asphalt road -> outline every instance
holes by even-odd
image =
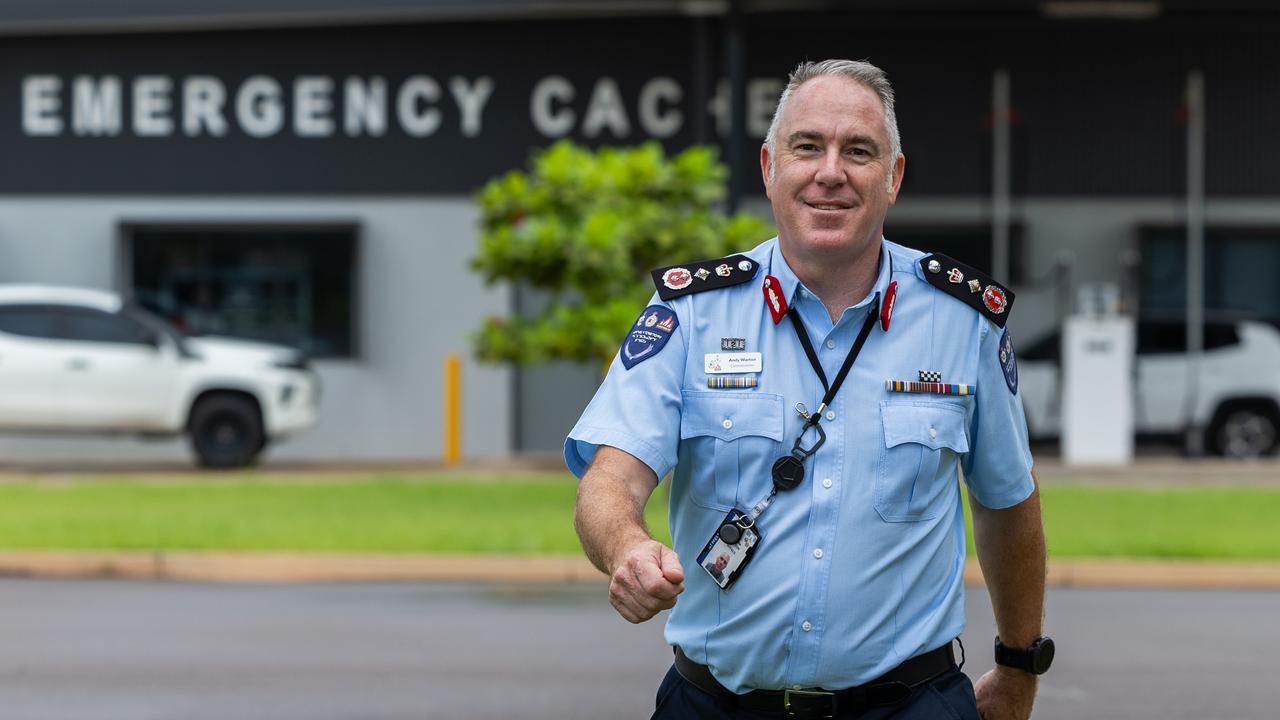
[[[403,584],[365,585],[217,585],[104,581],[10,580],[0,582],[0,718],[76,719],[387,718],[645,718],[650,713],[654,689],[670,661],[658,621],[632,627],[614,615],[603,598],[603,585],[516,587]],[[1208,591],[1119,591],[1051,590],[1048,605],[1048,630],[1059,641],[1058,663],[1043,684],[1035,719],[1125,718],[1273,720],[1280,705],[1277,613],[1280,593]],[[990,667],[992,625],[984,592],[970,591],[969,670],[973,677]]]

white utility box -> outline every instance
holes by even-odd
[[[1134,367],[1134,321],[1129,317],[1114,315],[1103,316],[1086,315],[1069,318],[1064,326],[1063,339],[1062,457],[1067,465],[1118,465],[1131,463],[1134,447],[1133,373]]]

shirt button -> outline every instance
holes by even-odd
[[[929,430],[929,436],[932,438],[936,439],[937,435],[937,433],[936,429],[931,427]]]
[[[817,559],[821,559],[824,554],[822,549],[818,548],[813,551],[813,556]]]
[[[827,340],[826,343],[826,347],[829,349],[833,349],[835,348],[835,344],[834,340]]]
[[[807,632],[811,631],[813,626],[809,621],[805,621],[801,626],[803,631]]]
[[[835,419],[835,415],[834,411],[827,411],[826,415],[826,419],[830,421]]]
[[[728,418],[725,418],[722,423],[723,428],[727,430],[732,428],[733,424],[732,420]]]
[[[827,478],[822,481],[823,488],[828,488],[832,487],[833,481],[829,478]]]

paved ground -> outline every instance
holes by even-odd
[[[614,616],[597,585],[491,586],[435,584],[327,585],[248,585],[66,580],[0,580],[0,685],[0,719],[44,720],[252,719],[547,718],[647,718],[656,684],[670,659],[657,621],[634,627]],[[1274,616],[1280,592],[1055,590],[1048,597],[1048,628],[1060,645],[1058,664],[1044,684],[1036,720],[1092,718],[1271,720],[1280,697],[1272,678],[1280,669]],[[990,666],[991,627],[984,593],[970,592],[970,630],[966,636],[974,676]]]

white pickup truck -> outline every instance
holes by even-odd
[[[1205,325],[1203,362],[1199,380],[1200,392],[1194,408],[1189,411],[1188,382],[1191,367],[1185,352],[1185,322],[1144,320],[1137,325],[1134,395],[1135,434],[1147,436],[1182,437],[1194,417],[1194,426],[1205,428],[1205,447],[1217,455],[1242,458],[1272,455],[1280,443],[1280,330],[1271,325],[1255,321],[1209,322]],[[1032,439],[1051,439],[1059,436],[1061,404],[1060,333],[1055,332],[1018,350],[1020,387]]]
[[[319,381],[302,354],[290,347],[227,338],[187,337],[160,318],[110,292],[64,287],[27,285],[0,285],[0,431],[53,433],[126,434],[149,436],[187,434],[200,464],[211,467],[236,467],[252,463],[270,441],[313,425],[318,417]]]

